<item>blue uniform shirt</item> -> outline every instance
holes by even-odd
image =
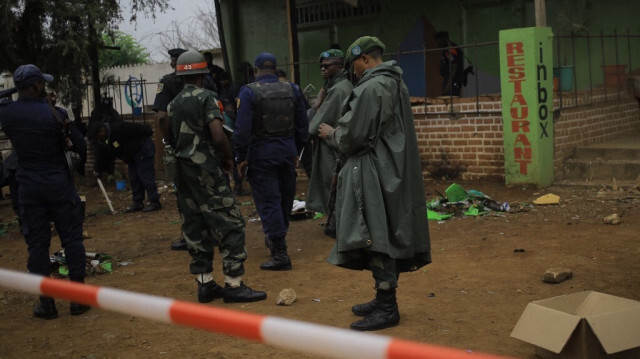
[[[308,140],[308,120],[302,95],[297,86],[292,86],[294,94],[295,102],[294,136],[273,137],[265,138],[252,138],[253,111],[254,93],[252,89],[247,86],[243,86],[238,96],[239,100],[239,106],[237,110],[234,134],[234,146],[236,153],[236,159],[238,163],[250,159],[253,161],[264,159],[268,159],[288,157],[296,157],[301,151]],[[256,79],[257,82],[275,82],[279,81],[276,75],[269,74],[261,76]]]
[[[0,119],[3,131],[9,138],[18,157],[18,169],[16,173],[16,178],[21,185],[49,185],[71,181],[63,150],[63,142],[62,127],[57,121],[44,99],[19,98],[18,100],[6,106],[0,107]],[[79,143],[84,139],[71,136],[71,140],[75,143]],[[72,134],[79,134],[79,132],[72,132]]]

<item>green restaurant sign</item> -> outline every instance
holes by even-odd
[[[553,162],[553,74],[552,33],[550,28],[537,27],[504,30],[499,33],[502,101],[505,163],[505,180],[507,185],[524,184],[534,184],[538,187],[547,187],[554,181]]]

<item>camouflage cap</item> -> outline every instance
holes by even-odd
[[[323,59],[341,58],[345,58],[344,54],[341,50],[337,49],[329,49],[329,50],[322,52],[319,57],[319,61],[322,62]]]
[[[375,48],[379,48],[384,52],[385,46],[377,37],[371,36],[364,36],[359,38],[348,48],[347,53],[347,59],[350,63],[357,59],[363,54],[365,54],[375,49]]]

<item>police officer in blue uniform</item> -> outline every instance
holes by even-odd
[[[27,268],[30,273],[46,276],[50,275],[49,247],[51,240],[50,220],[54,222],[64,250],[69,272],[69,278],[75,282],[84,282],[85,272],[85,251],[82,234],[84,216],[80,199],[73,184],[64,153],[65,147],[65,138],[62,126],[56,118],[53,111],[58,111],[45,101],[45,82],[54,81],[50,74],[43,74],[36,66],[29,64],[20,66],[14,73],[14,82],[18,90],[18,100],[6,106],[0,107],[0,116],[2,128],[11,141],[18,158],[18,167],[15,178],[20,182],[19,197],[19,204],[23,225],[23,230],[28,248]],[[39,305],[34,309],[34,316],[46,319],[53,319],[59,317],[53,298],[41,296]],[[71,315],[80,315],[91,308],[80,304],[72,303],[70,309]],[[83,141],[80,132],[71,130],[68,136],[72,142],[79,143]]]
[[[257,56],[254,62],[256,82],[243,86],[238,94],[238,105],[234,136],[234,145],[239,169],[243,174],[246,167],[254,201],[271,251],[271,259],[259,266],[263,270],[290,270],[292,266],[287,252],[286,239],[295,192],[295,170],[298,155],[308,140],[308,120],[302,94],[295,86],[288,82],[279,81],[275,73],[277,64],[275,55],[264,51]]]
[[[87,136],[98,143],[105,144],[113,154],[127,164],[132,193],[133,204],[123,211],[127,213],[139,211],[146,212],[161,210],[160,197],[155,180],[155,170],[154,166],[155,146],[151,136],[153,132],[149,125],[137,123],[121,121],[114,123],[94,123],[89,129]],[[149,203],[145,207],[143,203],[146,192]]]

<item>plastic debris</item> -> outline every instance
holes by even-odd
[[[464,215],[469,216],[478,216],[484,214],[489,213],[489,211],[482,209],[481,209],[476,205],[471,205],[464,213]]]
[[[554,194],[550,193],[539,197],[533,201],[534,204],[539,205],[545,205],[558,204],[560,200],[560,197]]]
[[[304,201],[294,200],[293,203],[292,212],[296,212],[305,211],[306,202]]]
[[[449,202],[460,202],[465,201],[468,197],[469,199],[469,195],[465,189],[461,186],[455,183],[454,183],[448,187],[445,191],[445,193]]]
[[[429,220],[436,220],[441,221],[452,217],[473,216],[478,216],[494,212],[506,212],[512,210],[508,202],[501,203],[492,199],[492,198],[477,190],[466,190],[458,184],[454,183],[445,190],[446,195],[441,194],[440,192],[436,191],[441,196],[438,198],[434,198],[427,203],[427,216]]]
[[[89,275],[105,273],[112,273],[112,257],[107,254],[94,253],[90,252],[86,252],[86,274]],[[53,272],[65,277],[69,275],[64,249],[54,253],[54,254],[50,256],[50,261]]]
[[[314,211],[310,211],[306,209],[306,202],[304,201],[294,200],[293,203],[290,219],[294,220],[298,219],[302,219],[311,218],[313,217],[315,213]]]
[[[439,221],[453,217],[453,214],[443,214],[427,209],[427,213],[429,221],[430,220],[439,220]]]

